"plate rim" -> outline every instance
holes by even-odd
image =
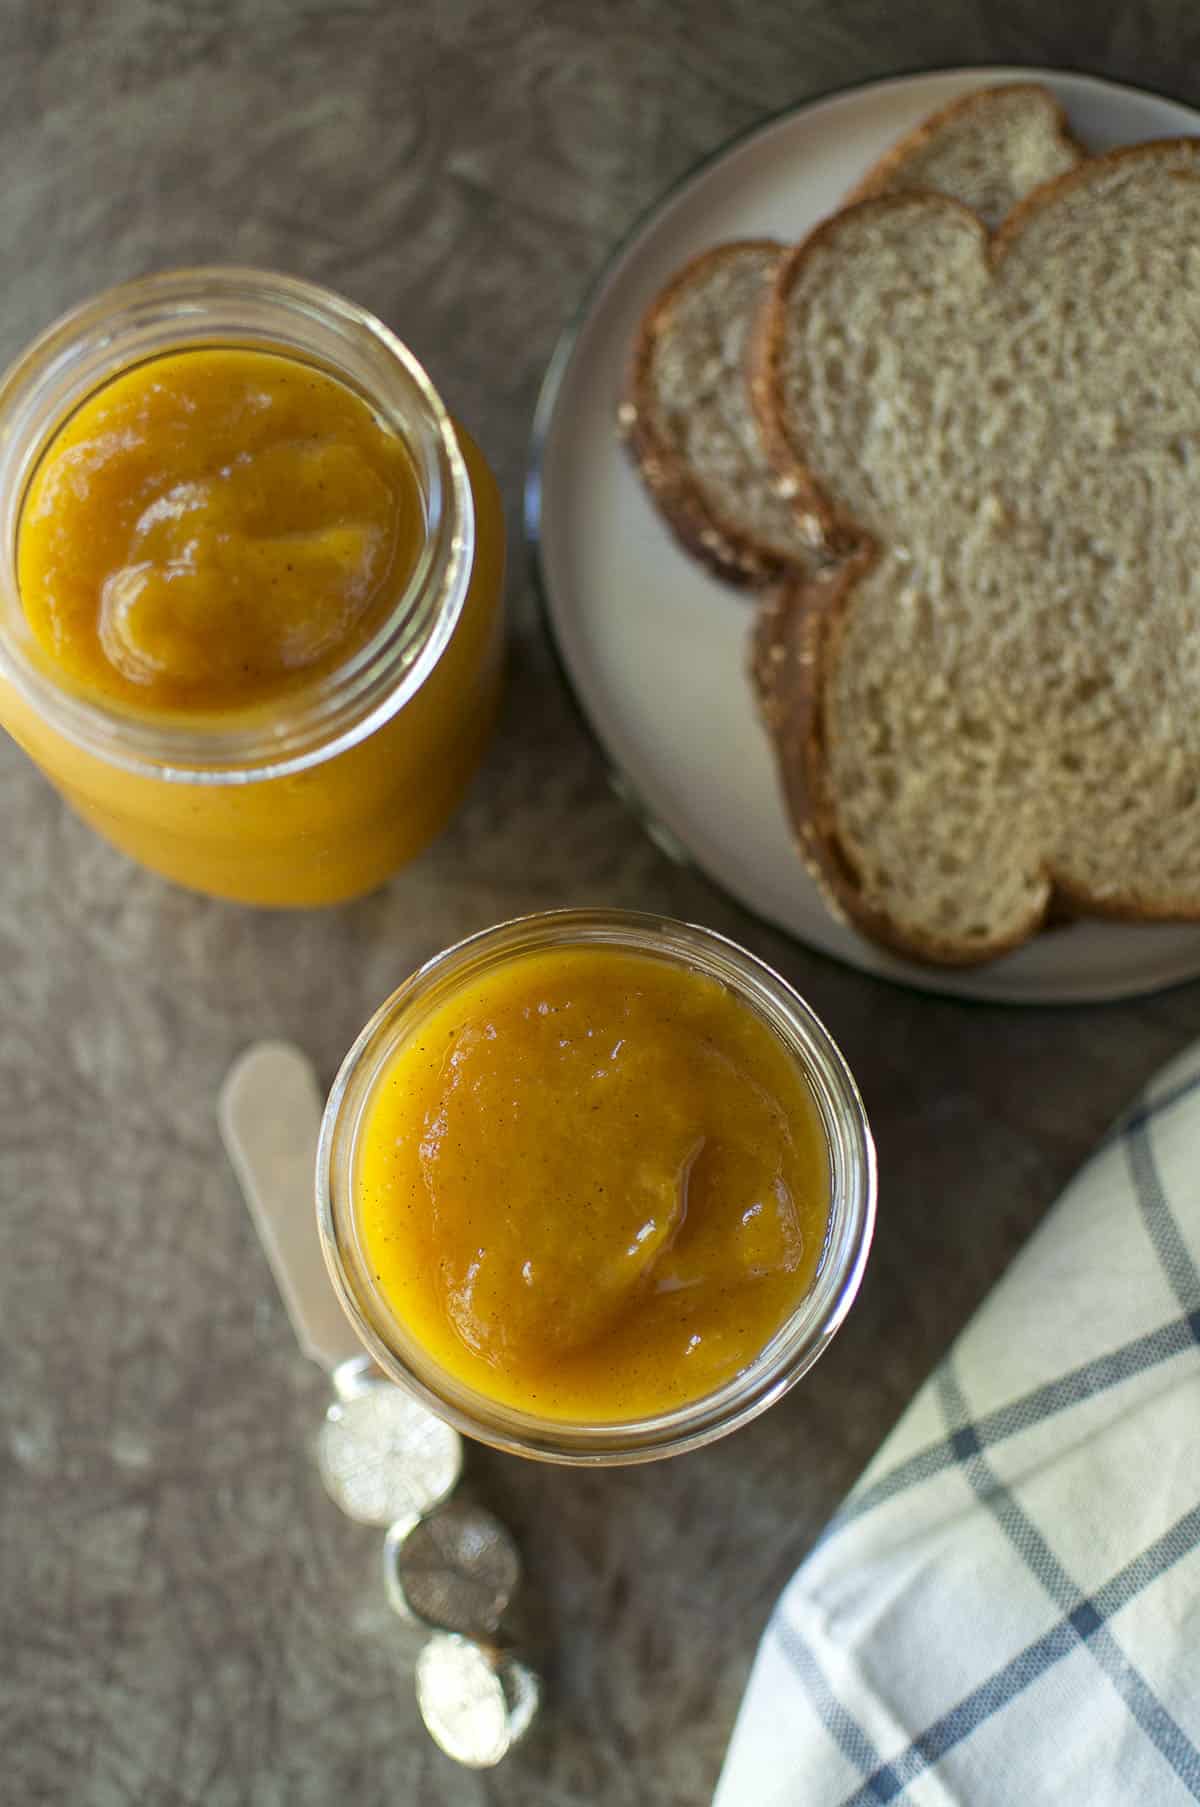
[[[1044,995],[989,986],[987,962],[974,969],[946,969],[859,962],[815,943],[742,898],[705,867],[649,805],[636,782],[609,749],[589,713],[573,678],[554,621],[543,552],[542,517],[542,471],[557,401],[581,335],[598,299],[624,260],[659,215],[715,165],[775,127],[831,101],[907,85],[926,78],[980,75],[998,83],[1017,80],[1080,81],[1118,94],[1184,107],[1200,116],[1200,104],[1184,97],[1126,82],[1081,66],[999,63],[983,60],[913,67],[831,86],[765,113],[706,152],[649,201],[605,253],[559,333],[539,386],[528,437],[521,497],[521,523],[526,565],[544,638],[576,719],[601,759],[608,785],[650,840],[676,865],[697,875],[720,896],[754,921],[798,949],[865,978],[964,1005],[1001,1005],[1017,1009],[1096,1007],[1157,995],[1200,979],[1200,952],[1194,969],[1148,981],[1144,978],[1100,992],[1066,985]],[[965,971],[981,975],[967,990],[948,981]],[[871,955],[887,953],[859,935]]]

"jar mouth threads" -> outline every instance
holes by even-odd
[[[211,267],[161,273],[107,292],[71,312],[39,338],[0,379],[0,500],[5,546],[0,578],[0,678],[5,678],[54,732],[111,766],[159,780],[226,785],[299,773],[358,744],[393,717],[420,687],[450,640],[463,608],[474,558],[475,518],[471,487],[454,426],[422,366],[394,335],[370,314],[315,284],[252,269]],[[417,562],[394,605],[367,640],[313,683],[222,726],[146,718],[58,685],[31,643],[17,582],[16,552],[21,510],[31,477],[55,432],[78,406],[114,377],[163,353],[220,346],[268,350],[327,371],[366,400],[381,422],[404,439],[419,480],[427,529]]]
[[[385,1372],[462,1432],[514,1453],[562,1463],[600,1465],[641,1462],[699,1447],[746,1423],[784,1394],[816,1361],[848,1313],[861,1281],[873,1230],[876,1183],[874,1147],[860,1096],[844,1060],[820,1021],[778,974],[732,942],[702,927],[633,912],[569,910],[527,917],[483,931],[436,957],[400,987],[369,1022],[343,1063],[325,1109],[317,1167],[317,1212],[326,1262],[339,1297],[366,1348]],[[808,1080],[824,1128],[830,1171],[830,1213],[825,1249],[810,1287],[758,1355],[728,1382],[697,1399],[636,1418],[585,1422],[537,1415],[485,1397],[449,1373],[405,1331],[383,1297],[364,1254],[356,1222],[355,1183],[356,1151],[369,1101],[389,1057],[420,1019],[467,984],[527,953],[590,946],[647,954],[719,980],[771,1028]]]

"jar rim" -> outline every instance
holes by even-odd
[[[448,643],[465,603],[474,549],[475,502],[454,423],[421,362],[379,318],[329,289],[301,278],[244,266],[209,265],[160,271],[105,290],[67,312],[34,340],[0,376],[0,674],[56,732],[106,763],[145,776],[184,783],[225,784],[284,777],[329,759],[371,736],[416,693]],[[232,345],[270,351],[314,364],[356,391],[406,443],[417,467],[426,507],[426,537],[416,567],[381,625],[343,663],[275,703],[249,712],[239,725],[218,727],[140,716],[59,684],[23,642],[30,639],[20,598],[16,562],[20,516],[30,480],[53,435],[78,406],[114,377],[148,359],[183,350]]]
[[[324,1258],[336,1293],[361,1341],[382,1371],[463,1433],[507,1452],[558,1463],[595,1466],[638,1463],[698,1448],[746,1424],[784,1395],[814,1364],[845,1319],[861,1284],[874,1229],[877,1179],[875,1149],[863,1102],[846,1061],[819,1017],[779,973],[739,944],[701,925],[632,910],[567,909],[527,915],[484,929],[434,956],[402,983],[371,1017],[342,1062],[323,1113],[316,1167],[316,1210]],[[424,1015],[475,975],[530,953],[587,945],[664,958],[716,978],[766,1021],[803,1069],[824,1125],[830,1162],[830,1220],[823,1257],[807,1292],[753,1360],[728,1381],[699,1399],[633,1419],[587,1422],[540,1416],[498,1402],[452,1377],[411,1340],[401,1347],[399,1321],[386,1304],[358,1244],[354,1192],[355,1160],[365,1110],[389,1055]]]

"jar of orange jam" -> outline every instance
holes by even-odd
[[[515,1453],[567,1463],[636,1463],[700,1446],[748,1421],[780,1397],[815,1362],[848,1312],[861,1282],[875,1219],[875,1154],[861,1099],[840,1052],[810,1009],[780,976],[724,937],[691,925],[629,912],[560,911],[511,922],[472,937],[423,966],[379,1009],[346,1058],[327,1102],[317,1163],[317,1212],[327,1266],[339,1297],[366,1348],[386,1373],[463,1432]]]
[[[37,340],[0,381],[0,721],[83,818],[136,861],[190,888],[251,904],[293,906],[334,903],[376,887],[439,832],[461,797],[483,750],[499,698],[503,520],[494,480],[469,436],[453,423],[423,369],[390,330],[354,304],[307,282],[254,270],[210,268],[159,274],[114,290],[78,308]]]

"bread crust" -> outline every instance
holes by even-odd
[[[864,528],[840,508],[820,482],[801,443],[785,418],[778,370],[787,335],[786,303],[799,275],[815,251],[838,232],[849,214],[867,215],[909,210],[924,213],[933,206],[966,221],[979,237],[986,256],[991,236],[981,220],[959,201],[935,193],[917,190],[871,197],[854,203],[827,218],[781,259],[771,291],[758,314],[751,330],[748,358],[748,378],[752,404],[769,461],[780,480],[789,484],[800,510],[815,519],[822,534],[818,551],[833,559],[849,557],[868,537]]]
[[[1083,160],[1088,153],[1071,132],[1064,108],[1043,84],[1032,82],[1014,82],[975,89],[938,109],[895,143],[871,168],[847,195],[842,204],[844,208],[891,191],[891,184],[896,172],[949,126],[980,112],[986,112],[999,96],[1021,95],[1044,104],[1053,120],[1057,137],[1064,148]]]
[[[641,321],[630,361],[618,420],[627,449],[658,508],[682,547],[726,581],[745,588],[757,588],[777,580],[790,566],[791,560],[756,540],[724,516],[705,493],[687,463],[663,437],[655,423],[651,392],[651,371],[659,335],[668,322],[675,300],[703,273],[750,250],[783,256],[784,246],[775,239],[741,239],[710,248],[688,261],[657,295]]]
[[[1011,937],[971,945],[903,934],[885,913],[872,906],[864,896],[857,867],[839,836],[826,759],[825,677],[837,650],[847,609],[856,586],[878,559],[875,547],[866,541],[842,564],[778,587],[759,607],[752,639],[751,676],[762,714],[775,750],[784,796],[800,856],[832,913],[880,944],[905,957],[933,965],[971,966],[987,962],[1015,948],[1043,927],[1052,905],[1053,891],[1048,881],[1043,906]]]
[[[778,368],[786,330],[786,301],[809,257],[837,231],[849,212],[905,208],[952,208],[979,231],[983,256],[994,274],[1031,220],[1065,194],[1125,160],[1186,154],[1200,180],[1200,139],[1176,138],[1127,147],[1087,160],[1036,190],[1015,208],[993,235],[960,203],[932,194],[892,194],[857,201],[821,225],[782,261],[754,337],[752,375],[754,402],[772,461],[795,482],[800,502],[820,520],[828,548],[840,560],[830,571],[783,587],[760,608],[753,640],[752,675],[764,720],[774,748],[786,804],[804,859],[826,898],[865,935],[913,960],[936,965],[977,965],[1014,949],[1063,916],[1082,915],[1133,921],[1200,921],[1200,900],[1168,907],[1129,891],[1098,896],[1065,885],[1046,871],[1044,903],[1017,932],[1004,940],[969,946],[909,934],[865,898],[853,860],[841,839],[826,757],[828,683],[855,591],[880,554],[868,532],[836,506],[784,416]]]
[[[794,568],[805,568],[804,556],[780,552],[728,517],[703,489],[689,466],[656,427],[649,380],[657,339],[678,297],[701,274],[722,261],[749,250],[774,252],[782,258],[786,247],[772,238],[740,239],[701,252],[681,268],[650,304],[640,323],[617,416],[623,440],[658,509],[680,545],[722,579],[741,588],[758,589],[773,583]],[[1039,101],[1052,111],[1061,142],[1081,157],[1085,153],[1070,134],[1062,107],[1042,84],[1017,82],[976,89],[939,109],[892,146],[851,193],[844,206],[876,192],[945,128],[976,113],[986,114],[998,96],[1016,93]],[[820,542],[831,539],[828,523],[814,518],[802,495],[796,499],[795,518],[802,538],[811,534],[815,552],[828,551]],[[789,461],[780,447],[779,470],[785,484],[792,477]],[[752,356],[748,358],[747,383],[753,383]]]

